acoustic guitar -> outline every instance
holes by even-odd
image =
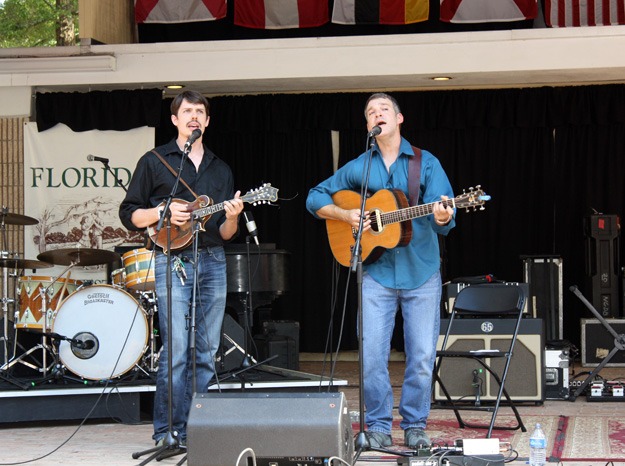
[[[483,204],[491,198],[478,186],[452,199],[414,206],[410,206],[404,193],[399,190],[381,190],[366,199],[365,210],[369,211],[371,222],[371,228],[363,233],[361,241],[363,263],[369,264],[375,262],[386,249],[407,245],[410,241],[412,236],[412,224],[410,220],[432,214],[434,205],[438,202],[442,202],[444,206],[459,209],[474,210],[478,207],[484,211]],[[357,232],[349,223],[338,220],[326,219],[326,226],[331,249],[336,261],[346,267],[350,266],[351,258]],[[344,209],[359,209],[361,205],[361,197],[359,193],[349,190],[342,190],[331,196],[335,204]]]
[[[193,219],[199,220],[199,226],[201,231],[205,231],[204,226],[207,220],[215,213],[224,210],[224,203],[213,204],[212,199],[205,195],[201,195],[195,201],[191,202],[180,199],[173,199],[171,203],[177,203],[186,205],[188,212],[191,212],[191,218],[184,225],[180,226],[172,224],[170,236],[172,250],[177,250],[185,248],[192,241],[193,233]],[[277,200],[278,188],[272,187],[270,183],[265,183],[260,187],[249,191],[244,195],[239,198],[243,201],[254,205],[265,203],[274,202]],[[158,222],[147,227],[148,234],[153,242],[167,252],[167,233],[165,225],[158,233],[156,229]],[[165,207],[165,201],[158,206]]]

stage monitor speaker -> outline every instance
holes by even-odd
[[[199,466],[252,465],[252,451],[258,465],[320,465],[337,466],[341,464],[351,464],[353,453],[353,432],[344,393],[238,392],[198,393],[192,400],[187,428],[188,466]],[[339,458],[328,462],[331,457]]]
[[[544,335],[542,319],[527,318],[522,320],[505,384],[506,389],[513,400],[541,403],[545,400],[544,374]],[[450,334],[447,346],[447,350],[472,351],[488,349],[506,350],[513,332],[516,319],[463,318],[454,320],[455,333]],[[482,367],[477,363],[465,358],[444,358],[439,369],[439,374],[452,399],[465,401],[473,399],[476,394],[473,384],[473,370]],[[480,396],[482,401],[496,400],[499,386],[492,376],[485,377]],[[492,359],[491,368],[501,375],[505,362],[504,358]],[[438,340],[437,350],[441,348],[448,323],[448,319],[441,319],[441,334]],[[446,397],[437,382],[433,393],[435,401],[446,401]]]

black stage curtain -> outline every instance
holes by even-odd
[[[577,87],[395,93],[405,117],[402,133],[415,145],[434,153],[441,161],[457,194],[479,184],[492,198],[482,211],[457,213],[457,227],[443,240],[444,279],[489,273],[505,281],[523,281],[522,255],[561,255],[564,263],[565,337],[578,345],[580,333],[579,318],[593,316],[567,289],[575,283],[589,298],[591,289],[585,287],[583,218],[594,210],[622,216],[625,169],[625,86],[619,85]],[[219,97],[211,98],[211,121],[205,142],[232,167],[238,188],[245,192],[267,181],[280,189],[278,206],[245,206],[254,212],[261,241],[291,252],[290,290],[274,302],[272,318],[300,321],[302,351],[323,351],[330,321],[333,285],[336,275],[324,225],[305,211],[305,199],[309,189],[332,173],[331,130],[339,131],[341,165],[365,150],[366,131],[363,110],[369,93],[278,95]],[[355,286],[351,283],[343,349],[356,349],[355,324]],[[157,129],[157,143],[162,143],[174,134],[168,111],[169,101],[162,101],[161,124]],[[341,289],[347,275],[345,267],[340,269]],[[340,323],[334,322],[336,343]],[[342,296],[335,296],[340,311]],[[245,241],[245,231],[236,241]]]
[[[44,131],[54,126],[58,123],[63,123],[77,133],[94,129],[122,131],[144,126],[156,127],[160,122],[160,110],[163,90],[157,89],[148,90],[119,90],[107,92],[101,91],[96,91],[85,93],[36,93],[36,120],[39,131]]]

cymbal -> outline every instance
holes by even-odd
[[[52,264],[35,260],[2,258],[0,261],[0,267],[3,267],[15,269],[36,269],[47,268],[52,267]]]
[[[65,266],[73,263],[78,266],[87,266],[107,264],[120,259],[120,255],[112,251],[88,248],[66,248],[47,251],[38,255],[37,259],[42,261],[51,263],[55,265],[61,265]]]
[[[24,215],[11,213],[2,213],[0,210],[0,222],[4,222],[4,224],[23,225],[34,225],[40,222],[34,218],[30,217]]]

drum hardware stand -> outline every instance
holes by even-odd
[[[7,297],[8,283],[8,268],[3,266],[3,291],[2,304],[3,326],[3,333],[1,338],[3,342],[4,356],[4,363],[0,368],[0,379],[10,383],[24,390],[28,390],[29,386],[20,382],[10,375],[7,371],[12,365],[13,358],[15,355],[17,347],[17,335],[14,335],[12,348],[13,348],[11,361],[8,357],[9,343],[8,308],[8,304],[14,304],[15,300]],[[8,253],[0,252],[1,256],[8,255]]]
[[[575,401],[578,396],[583,393],[587,386],[592,382],[595,377],[601,370],[611,359],[618,351],[625,351],[625,334],[618,334],[606,320],[586,298],[582,294],[576,286],[571,286],[569,289],[578,297],[595,316],[605,328],[614,338],[614,347],[609,353],[594,370],[590,371],[587,377],[584,381],[569,398],[569,401]]]
[[[9,345],[8,341],[9,339],[8,324],[8,314],[9,316],[8,308],[9,304],[14,304],[16,300],[8,298],[8,280],[9,270],[6,266],[2,268],[3,278],[3,286],[2,305],[3,327],[3,332],[2,337],[4,353],[4,363],[2,367],[3,369],[9,363],[8,356]],[[0,252],[1,256],[8,255],[8,253]]]
[[[140,299],[145,310],[149,317],[149,322],[148,326],[149,332],[149,366],[147,370],[151,373],[157,372],[156,361],[156,346],[154,328],[154,316],[157,311],[156,297],[152,301],[148,296],[148,292],[140,292]]]

